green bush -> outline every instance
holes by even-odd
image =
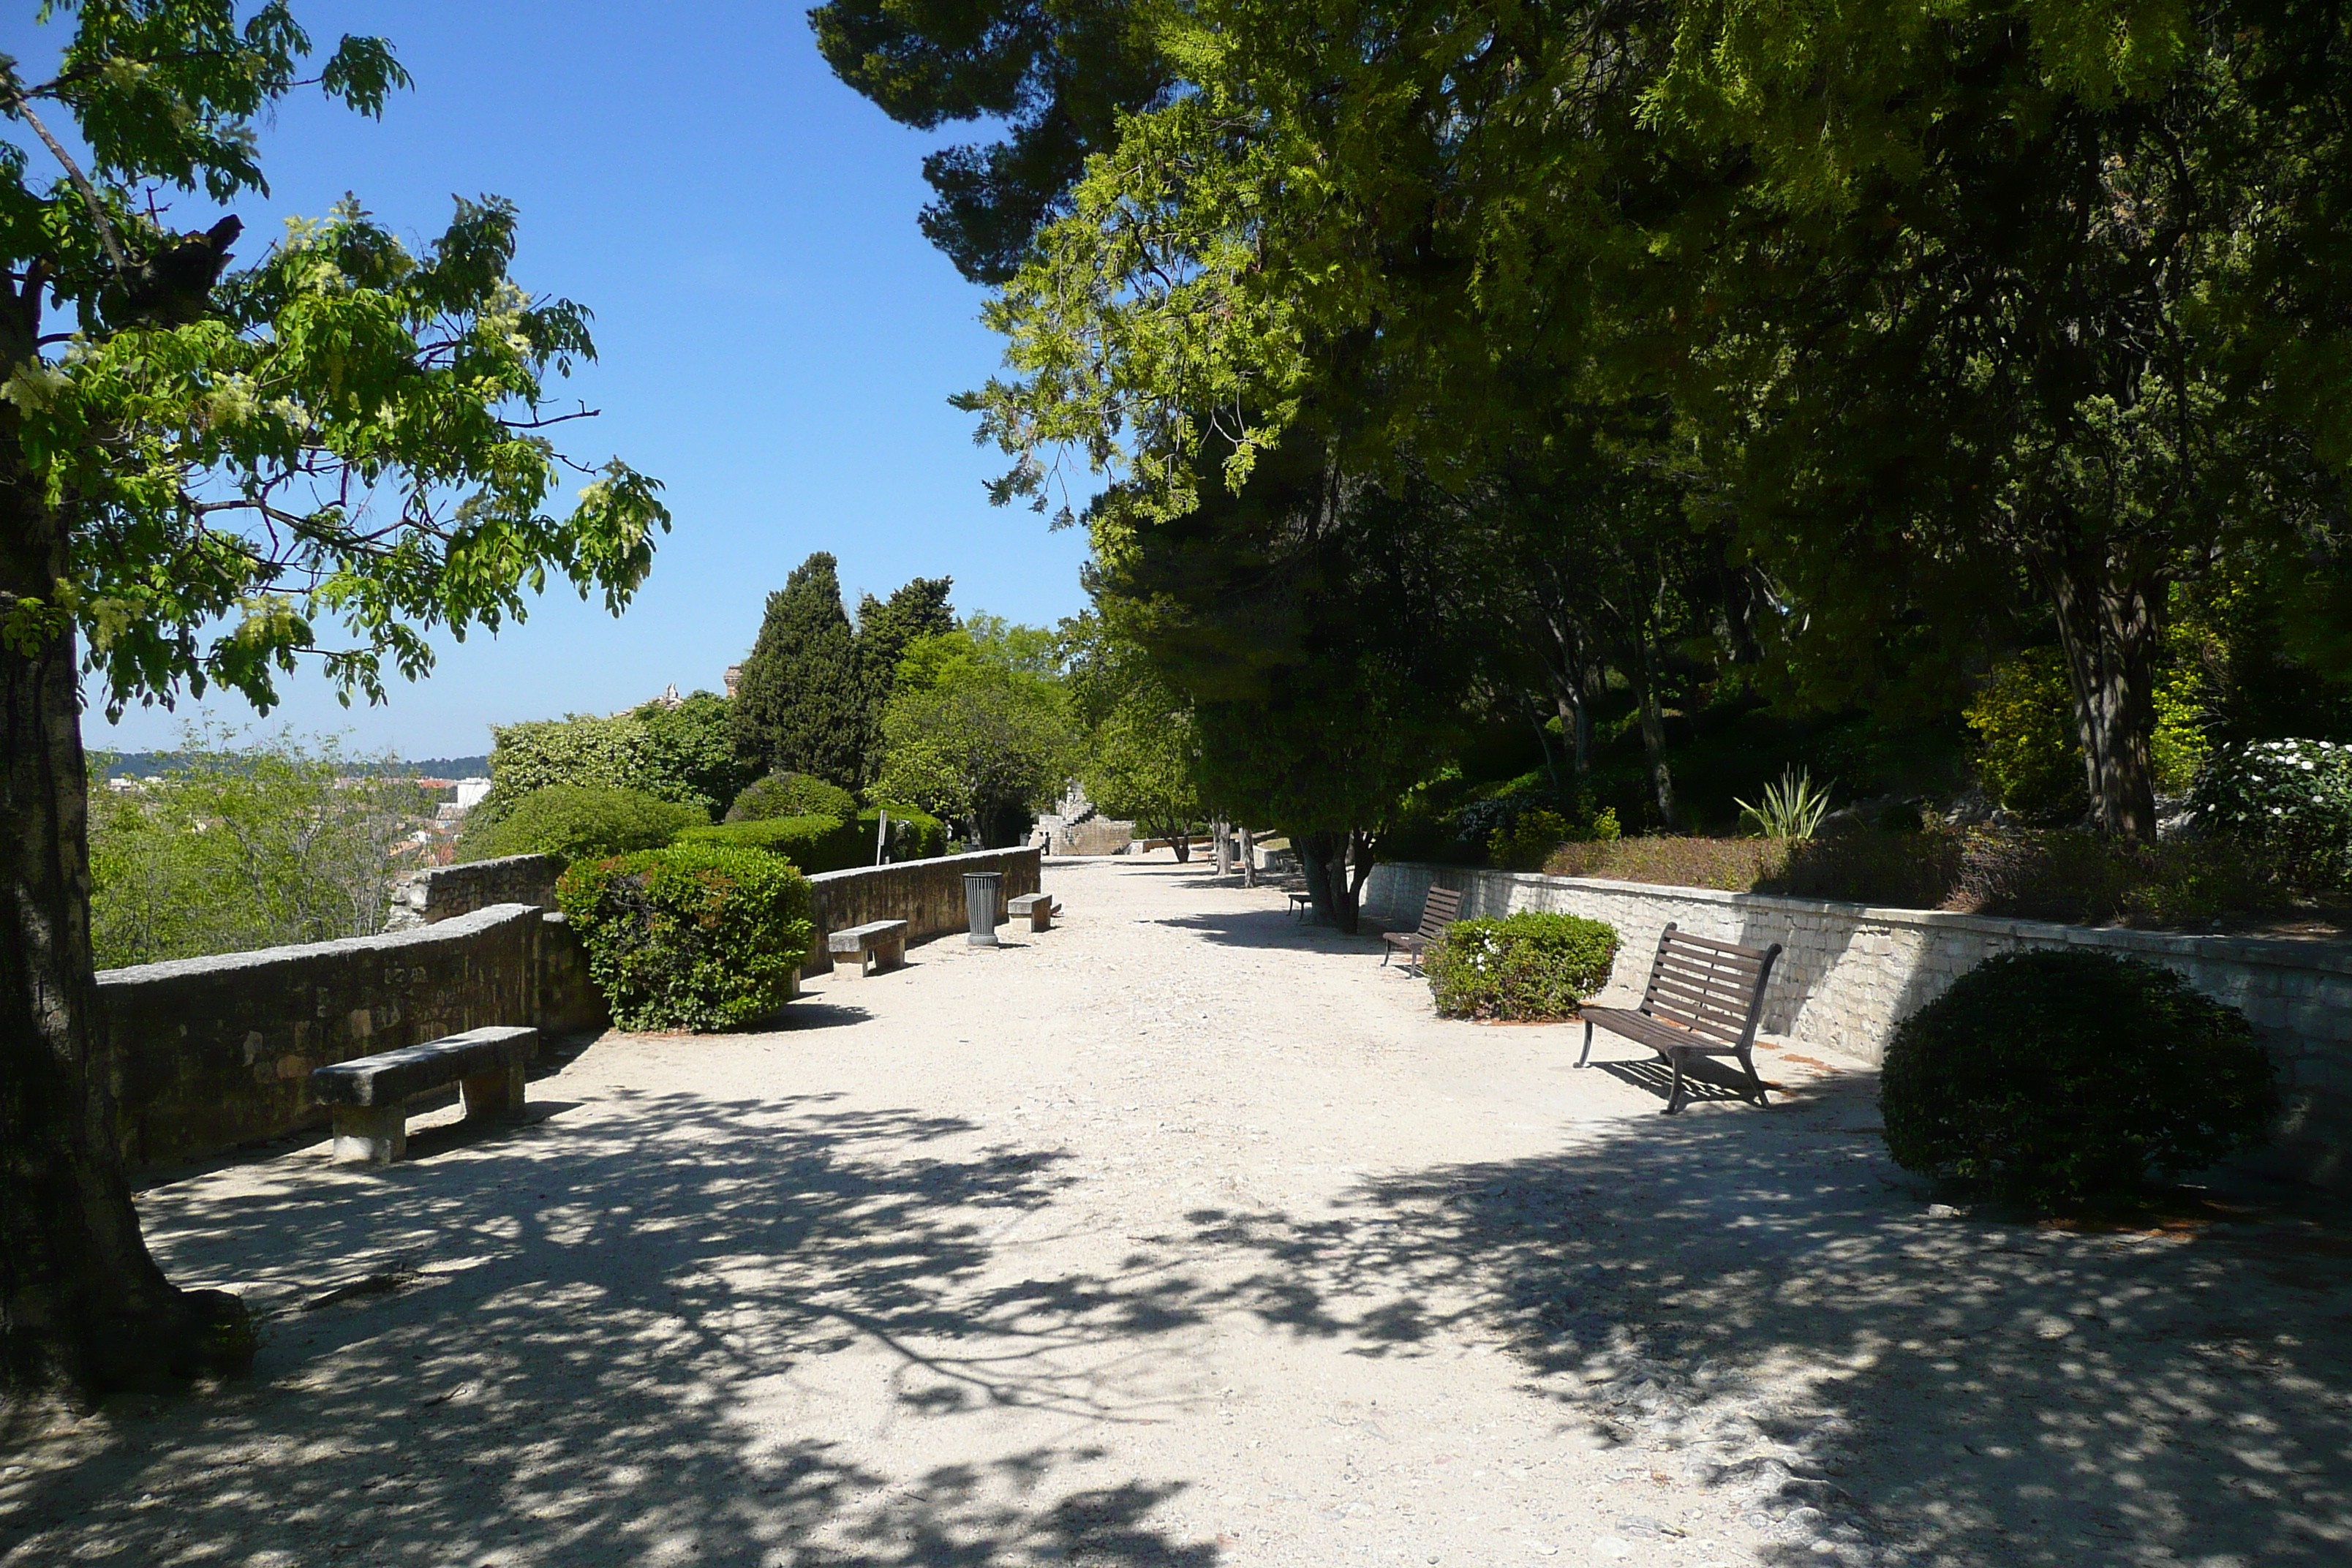
[[[880,811],[887,811],[890,824],[890,849],[893,861],[935,858],[946,853],[948,838],[945,826],[939,818],[911,807],[893,805],[860,812],[859,819],[867,846],[873,843]]]
[[[2081,756],[2073,724],[2071,692],[2063,658],[2055,649],[2032,649],[1999,668],[1965,712],[1966,721],[1978,737],[1977,772],[1987,793],[2010,809],[2041,816],[2079,813],[2088,800]]]
[[[1456,921],[1433,943],[1423,962],[1441,1016],[1514,1020],[1564,1019],[1608,983],[1619,942],[1617,931],[1604,923],[1575,916],[1525,911],[1506,917]]]
[[[2151,1171],[2169,1174],[2201,1169],[2261,1140],[2278,1106],[2273,1066],[2241,1013],[2195,992],[2177,972],[2135,960],[2084,951],[2000,954],[1980,965],[1899,1026],[1885,1055],[1880,1090],[1886,1142],[1895,1162],[1916,1172],[1981,1184],[1999,1197],[2038,1205],[2063,1205],[2130,1194]]]
[[[699,808],[704,820],[725,809],[752,772],[733,754],[729,699],[699,690],[670,707],[658,700],[610,718],[579,715],[558,721],[537,721],[494,728],[490,768],[493,787],[470,816],[485,823],[499,820],[527,795],[555,784],[635,791]]]
[[[777,773],[760,779],[740,791],[725,815],[727,823],[823,816],[845,822],[856,814],[856,801],[849,791],[803,773]]]
[[[1525,811],[1511,824],[1495,828],[1487,841],[1490,865],[1514,870],[1539,868],[1553,849],[1570,837],[1571,828],[1564,816],[1547,809],[1538,808]]]
[[[699,807],[667,801],[633,790],[557,784],[517,799],[500,817],[477,823],[470,821],[458,847],[461,860],[478,860],[520,854],[549,854],[562,857],[568,864],[663,847],[683,829],[709,822],[708,814]]]
[[[791,996],[793,973],[810,954],[814,935],[809,882],[783,859],[757,850],[713,844],[688,844],[572,866],[558,883],[558,902],[587,950],[592,975],[622,1028],[713,1030],[746,1025],[774,1014]]]
[[[880,810],[867,808],[848,822],[828,815],[763,818],[687,828],[673,841],[751,847],[782,856],[808,874],[874,865]],[[926,815],[890,807],[892,860],[922,858],[940,853],[945,837],[942,824]]]
[[[2192,792],[2192,809],[2203,829],[2262,846],[2298,863],[2311,880],[2326,887],[2352,883],[2352,746],[2314,740],[2289,739],[2257,743],[2233,752],[2209,767]]]

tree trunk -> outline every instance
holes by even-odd
[[[243,1303],[224,1292],[177,1290],[146,1250],[123,1166],[118,1109],[123,1068],[100,1026],[90,941],[86,777],[79,724],[77,640],[67,627],[40,639],[0,646],[0,1379],[16,1395],[76,1397],[245,1366],[255,1344]],[[19,459],[13,411],[0,411],[0,615],[29,597],[49,601],[67,567],[64,531]]]
[[[1254,888],[1257,886],[1257,866],[1255,850],[1252,832],[1245,827],[1236,828],[1239,840],[1239,852],[1244,887]]]
[[[1325,831],[1290,836],[1298,856],[1314,912],[1345,933],[1354,934],[1358,928],[1357,884],[1351,882],[1348,862],[1350,836],[1340,832]]]
[[[2094,825],[2103,835],[2127,841],[2153,841],[2157,831],[2152,742],[2156,721],[2156,668],[2160,650],[2167,584],[2159,574],[2132,571],[2132,563],[2102,550],[2096,556],[2042,554],[2034,563],[2053,606],[2067,668]]]
[[[1221,879],[1231,874],[1234,868],[1234,851],[1231,827],[1223,817],[1217,817],[1213,821],[1213,837],[1216,874]]]
[[[1636,660],[1632,665],[1637,685],[1639,724],[1643,748],[1645,771],[1664,828],[1671,831],[1675,822],[1675,799],[1670,770],[1664,756],[1665,743],[1660,692],[1661,677],[1659,651],[1654,637],[1644,637]]]

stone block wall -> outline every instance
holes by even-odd
[[[523,855],[417,870],[402,879],[394,893],[387,931],[413,929],[499,904],[517,903],[550,908],[555,904],[554,887],[565,866],[561,858],[544,855]]]
[[[505,903],[410,931],[105,971],[98,976],[103,1024],[126,1066],[118,1089],[127,1160],[142,1164],[197,1157],[324,1122],[324,1113],[311,1104],[308,1079],[312,1068],[478,1026],[538,1023],[544,919],[536,907]]]
[[[1465,891],[1464,914],[1481,917],[1536,909],[1602,920],[1620,931],[1621,949],[1605,1002],[1628,1006],[1638,1001],[1663,925],[1748,946],[1783,945],[1766,999],[1762,1028],[1877,1063],[1896,1025],[1982,961],[2000,952],[2071,947],[2118,952],[2174,967],[2204,993],[2242,1009],[2278,1064],[2287,1108],[2263,1162],[2284,1173],[2336,1189],[2352,1188],[2352,944],[2152,933],[1587,879],[1403,863],[1376,867],[1365,890],[1366,908],[1391,928],[1416,923],[1423,898],[1433,884]]]
[[[1040,891],[1040,849],[1034,846],[822,873],[812,878],[818,948],[806,968],[812,973],[831,968],[823,940],[828,932],[888,918],[908,921],[911,943],[968,930],[963,879],[966,872],[997,870],[1003,873],[1003,899]]]

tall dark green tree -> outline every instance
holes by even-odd
[[[738,753],[765,772],[800,772],[847,789],[857,785],[864,750],[866,714],[865,691],[852,629],[842,601],[835,556],[818,551],[792,572],[783,589],[770,595],[755,645],[741,668],[731,713]]]
[[[414,678],[431,668],[436,631],[496,627],[526,613],[535,586],[558,574],[617,611],[641,584],[667,517],[653,483],[614,460],[581,489],[551,441],[547,378],[593,353],[584,310],[535,296],[509,277],[516,215],[503,201],[464,202],[438,240],[415,249],[350,203],[289,230],[247,267],[233,268],[234,214],[194,234],[164,228],[159,195],[225,206],[265,192],[254,127],[304,80],[371,115],[405,78],[382,40],[347,38],[322,61],[279,0],[62,0],[37,10],[64,35],[56,75],[35,80],[0,57],[0,1384],[90,1392],[242,1364],[254,1346],[248,1318],[234,1296],[173,1288],[145,1247],[123,1166],[117,1090],[127,1067],[97,1023],[81,711],[226,688],[268,710],[282,675],[316,658],[345,693],[380,700],[389,668]]]
[[[955,617],[949,600],[952,578],[913,579],[894,592],[886,602],[867,594],[860,598],[856,636],[856,647],[863,689],[863,732],[859,784],[870,784],[880,775],[883,765],[882,716],[896,689],[900,661],[918,638],[942,635],[955,630]]]

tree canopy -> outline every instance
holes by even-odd
[[[853,630],[844,609],[835,556],[817,551],[792,572],[783,589],[770,595],[755,644],[741,667],[732,710],[739,752],[758,770],[803,773],[845,788],[857,784],[864,750],[864,718],[867,703]]]

